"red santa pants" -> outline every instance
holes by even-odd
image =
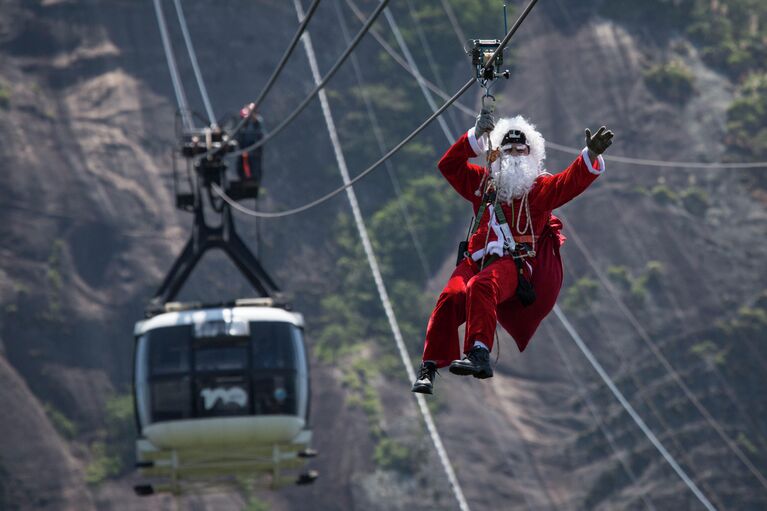
[[[439,297],[428,323],[422,360],[434,361],[438,367],[443,367],[460,358],[461,353],[458,332],[460,325],[466,323],[463,352],[468,352],[473,346],[475,340],[479,340],[492,349],[497,320],[512,335],[520,351],[524,350],[540,323],[553,308],[561,288],[563,273],[557,243],[546,239],[537,257],[531,261],[533,272],[531,282],[536,292],[536,301],[530,306],[524,308],[516,297],[517,269],[513,259],[505,257],[491,264],[480,272],[475,274],[477,268],[466,260],[457,266]]]

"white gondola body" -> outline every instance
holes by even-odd
[[[228,308],[213,308],[167,312],[137,323],[134,332],[136,340],[134,383],[137,423],[140,433],[137,443],[137,459],[144,475],[167,478],[176,486],[170,490],[179,493],[183,480],[206,479],[222,476],[250,476],[267,473],[273,476],[272,485],[279,484],[280,469],[301,467],[304,461],[298,455],[309,447],[312,435],[307,423],[309,407],[309,380],[307,360],[302,334],[303,322],[301,315],[276,307],[237,306]]]

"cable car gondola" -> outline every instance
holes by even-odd
[[[169,311],[136,323],[134,373],[137,424],[142,436],[137,442],[137,460],[145,476],[166,478],[170,481],[214,481],[222,474],[229,476],[247,476],[257,474],[273,474],[272,485],[283,484],[281,472],[286,469],[303,467],[312,435],[308,427],[309,399],[309,378],[301,315],[271,305],[270,301],[239,300],[232,307],[198,308],[169,305]]]
[[[279,302],[279,289],[236,232],[228,203],[215,203],[209,190],[212,182],[227,187],[226,168],[220,157],[232,148],[224,134],[207,129],[202,133],[186,133],[181,153],[191,160],[203,152],[222,148],[215,158],[203,158],[195,161],[191,192],[183,193],[176,182],[177,207],[194,213],[194,230],[190,238],[146,310],[146,319],[137,322],[134,329],[134,401],[138,438],[136,442],[137,468],[152,482],[133,487],[140,496],[164,491],[176,494],[251,480],[270,479],[271,488],[290,483],[304,484],[313,482],[318,473],[306,470],[295,475],[315,453],[309,446],[312,436],[308,421],[310,402],[308,361],[303,336],[303,317]],[[212,305],[172,302],[204,252],[213,248],[223,250],[262,296]],[[208,203],[221,220],[218,226],[210,226],[205,219],[203,189],[207,189]]]

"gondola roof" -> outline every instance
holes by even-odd
[[[223,306],[201,306],[166,312],[136,323],[133,335],[138,336],[156,328],[194,324],[215,321],[281,321],[290,323],[300,327],[304,327],[303,316],[299,313],[288,311],[283,308],[270,306],[254,306],[247,303],[236,302]]]

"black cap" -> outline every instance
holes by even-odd
[[[509,130],[504,137],[501,143],[501,146],[504,146],[508,144],[527,144],[526,137],[522,131],[518,130]]]

